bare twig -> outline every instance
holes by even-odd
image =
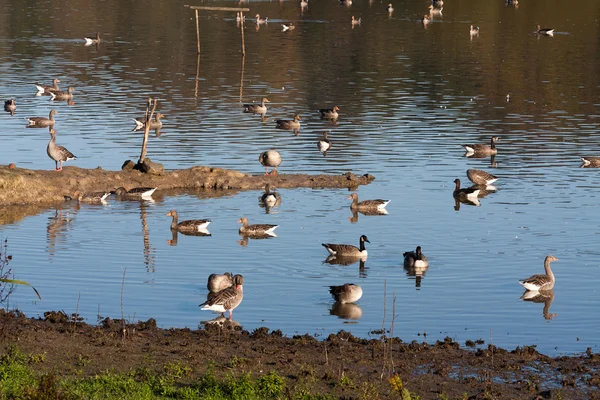
[[[125,338],[126,334],[126,328],[124,316],[123,300],[124,286],[125,277],[126,271],[126,267],[123,272],[122,284],[120,300],[121,310],[121,321],[122,337]]]
[[[73,317],[73,329],[72,334],[74,334],[75,333],[77,321],[79,316],[78,311],[79,306],[80,302],[80,291],[78,294],[78,299],[77,301],[75,314]]]
[[[155,111],[158,103],[157,99],[149,98],[148,103],[148,109],[150,108],[150,104],[153,103],[150,113],[146,112],[146,119],[141,153],[140,157],[138,161],[138,165],[141,165],[146,157],[147,151],[147,145],[149,134],[152,118]]]

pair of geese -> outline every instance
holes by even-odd
[[[69,87],[67,91],[61,91],[59,88],[58,83],[60,83],[60,79],[54,78],[51,85],[42,85],[38,83],[33,84],[37,87],[37,96],[47,95],[51,95],[51,100],[71,101],[73,98],[74,87]]]
[[[175,210],[171,210],[165,215],[172,216],[171,229],[184,233],[192,233],[205,231],[212,221],[208,219],[185,220],[180,222],[178,212]],[[274,232],[278,225],[264,224],[256,224],[250,225],[247,217],[242,217],[237,221],[243,225],[239,229],[239,234],[246,236],[275,236]]]

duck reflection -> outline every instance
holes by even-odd
[[[532,291],[526,290],[520,298],[524,301],[527,301],[535,303],[544,303],[543,311],[542,312],[544,319],[548,320],[552,320],[557,314],[549,313],[549,309],[554,299],[554,290]]]
[[[349,320],[359,320],[362,316],[362,309],[356,304],[352,303],[348,303],[334,302],[330,310],[330,315],[335,315],[342,319]]]
[[[352,223],[357,223],[359,218],[359,213],[366,216],[375,216],[388,215],[389,213],[384,209],[375,209],[371,210],[365,209],[366,210],[360,209],[362,210],[351,209],[352,215],[352,216],[347,218]]]
[[[368,269],[365,265],[366,263],[367,257],[342,256],[330,255],[322,262],[332,265],[339,265],[346,266],[354,264],[359,261],[359,278],[366,278]]]
[[[264,234],[243,234],[239,233],[242,238],[236,242],[241,245],[243,247],[247,247],[248,243],[249,243],[249,239],[257,240],[266,239],[270,239],[278,236],[274,235]]]

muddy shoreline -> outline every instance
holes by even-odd
[[[53,373],[62,377],[91,376],[108,370],[117,373],[130,373],[139,368],[161,371],[168,365],[179,363],[192,371],[187,378],[191,383],[212,368],[221,376],[249,374],[259,377],[273,371],[285,378],[289,398],[303,390],[337,398],[356,399],[363,398],[376,399],[401,398],[391,379],[397,374],[405,388],[422,399],[525,399],[558,398],[567,399],[600,398],[600,355],[589,351],[585,354],[552,358],[536,352],[535,347],[522,347],[509,351],[484,343],[468,342],[462,345],[449,338],[432,344],[414,342],[406,343],[399,339],[359,339],[346,332],[340,332],[320,341],[309,335],[286,337],[279,332],[261,328],[249,333],[237,325],[211,326],[201,329],[159,329],[154,320],[134,323],[106,318],[100,320],[97,326],[89,325],[61,312],[47,312],[44,319],[28,318],[20,313],[0,310],[0,357],[15,346],[27,355],[44,355],[43,362],[35,365],[37,373]]]
[[[135,187],[158,187],[157,193],[162,190],[184,188],[190,189],[239,190],[260,190],[268,183],[277,188],[353,188],[371,183],[375,178],[369,174],[359,175],[350,172],[340,175],[314,175],[302,174],[252,175],[237,171],[203,166],[197,166],[186,169],[167,171],[158,171],[154,173],[144,173],[130,168],[119,171],[108,171],[99,167],[95,169],[84,169],[72,166],[65,167],[60,173],[53,170],[33,170],[3,166],[0,170],[0,205],[23,204],[42,204],[63,201],[65,195],[70,195],[77,190],[81,192],[100,191],[110,191],[122,186],[128,189]]]

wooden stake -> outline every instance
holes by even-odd
[[[152,106],[151,112],[147,115],[145,127],[141,153],[140,157],[138,161],[138,165],[141,165],[146,157],[147,151],[147,145],[152,117],[156,109],[157,105],[157,99],[154,99],[153,108]]]
[[[199,26],[199,22],[198,9],[195,9],[195,17],[196,25],[197,43],[197,53],[200,54],[200,39]]]
[[[244,30],[244,17],[243,12],[240,12],[240,16],[241,36],[242,54],[242,56],[245,56],[245,49]]]

